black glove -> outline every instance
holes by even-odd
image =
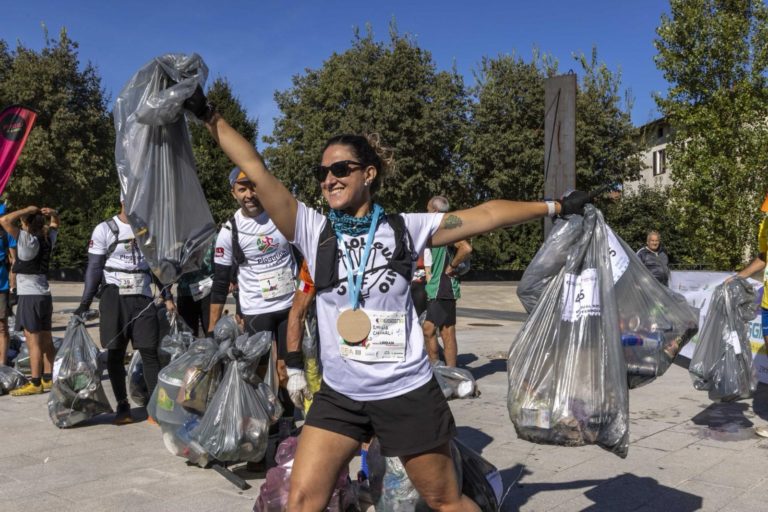
[[[215,108],[207,99],[200,85],[198,85],[195,90],[192,96],[185,100],[183,104],[184,108],[194,114],[196,117],[204,122],[209,122],[215,112]]]
[[[89,311],[90,305],[91,304],[81,303],[76,309],[73,314],[79,317],[84,318],[85,314]]]
[[[18,297],[16,288],[11,288],[9,291],[9,307],[12,307],[17,305],[18,301]]]
[[[574,214],[583,215],[584,211],[584,206],[591,201],[592,195],[586,192],[575,190],[561,200],[557,201],[561,204],[560,216],[564,216]]]

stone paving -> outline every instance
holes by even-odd
[[[458,311],[459,363],[474,373],[483,395],[478,399],[450,401],[462,439],[500,469],[507,492],[502,511],[672,511],[717,510],[740,512],[768,510],[768,440],[754,436],[752,427],[768,423],[768,386],[760,385],[756,399],[727,404],[711,404],[705,393],[694,390],[685,369],[675,364],[662,378],[630,393],[631,441],[628,458],[621,459],[597,447],[568,448],[533,444],[517,439],[506,410],[505,353],[526,316],[516,297],[514,283],[465,283]],[[247,480],[251,488],[242,492],[214,471],[191,466],[165,451],[158,428],[143,421],[120,427],[112,426],[109,415],[77,428],[57,430],[47,416],[46,396],[18,397],[4,396],[0,398],[0,511],[32,510],[79,511],[250,511],[259,492],[260,476],[235,467],[234,471]],[[82,285],[54,282],[55,312],[75,307]],[[53,318],[61,336],[69,315],[57,313]],[[145,417],[143,409],[134,408],[134,415]],[[99,340],[95,322],[89,331]]]

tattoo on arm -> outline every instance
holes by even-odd
[[[445,216],[442,224],[444,229],[452,229],[457,228],[462,226],[462,220],[455,215],[451,214]]]

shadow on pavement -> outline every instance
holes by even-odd
[[[490,360],[486,363],[478,367],[469,369],[474,377],[478,381],[482,378],[498,372],[505,372],[507,367],[507,359],[493,359],[495,360]]]
[[[484,448],[493,442],[494,438],[479,430],[471,427],[461,426],[457,428],[457,437],[466,445],[481,455]]]
[[[525,483],[525,477],[533,474],[523,465],[519,464],[501,471],[506,496],[501,507],[501,511],[515,511],[527,503],[535,495],[543,492],[590,488],[582,494],[593,501],[594,505],[581,509],[589,511],[602,511],[637,510],[643,508],[649,510],[663,510],[667,512],[688,512],[699,510],[704,502],[701,497],[659,484],[655,479],[648,477],[641,477],[628,473],[606,479],[579,480],[570,482],[542,483]]]
[[[457,307],[457,316],[465,317],[469,317],[473,319],[497,320],[504,321],[524,322],[528,317],[527,313],[518,312],[503,310],[496,310],[475,308]]]

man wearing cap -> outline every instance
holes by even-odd
[[[87,312],[94,297],[98,295],[100,318],[99,326],[100,342],[107,351],[107,370],[117,404],[117,410],[114,423],[119,425],[133,422],[126,386],[125,355],[129,339],[134,350],[139,350],[142,360],[145,380],[150,395],[155,388],[160,368],[158,352],[160,326],[151,288],[153,281],[149,266],[140,250],[127,217],[121,196],[121,210],[119,214],[97,225],[89,241],[88,257],[83,294],[75,315],[82,315]],[[175,309],[171,294],[163,289],[162,294],[169,310]]]
[[[213,328],[221,316],[229,289],[231,276],[235,274],[239,292],[239,305],[244,319],[246,331],[251,334],[266,331],[271,331],[277,342],[278,368],[283,369],[286,352],[286,335],[288,319],[295,290],[296,262],[289,242],[277,229],[258,201],[252,184],[243,172],[236,168],[230,174],[231,193],[240,207],[230,219],[224,224],[217,237],[214,254],[214,273],[211,295],[209,330]],[[282,387],[281,400],[286,410],[286,415],[293,416],[293,405]],[[285,372],[280,370],[281,381],[285,381]],[[266,371],[268,366],[263,365],[261,370]]]

